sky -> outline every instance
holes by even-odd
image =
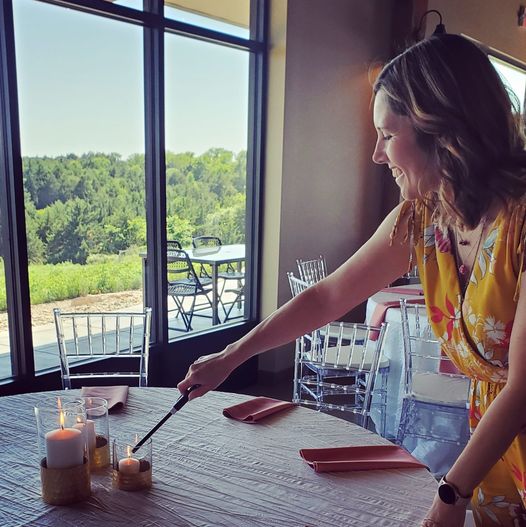
[[[23,156],[53,156],[73,153],[78,155],[88,152],[115,152],[127,157],[133,153],[144,153],[143,54],[142,28],[136,26],[31,0],[14,0],[15,39],[22,152]],[[249,53],[178,36],[166,35],[165,42],[166,149],[173,152],[193,152],[199,155],[211,147],[219,147],[238,152],[247,148],[248,66]],[[190,22],[197,20],[191,14],[178,18]],[[218,22],[206,27],[222,30]],[[127,0],[131,8],[137,0]]]
[[[124,157],[144,151],[143,78],[143,52],[142,31],[140,27],[32,0],[14,0],[15,35],[22,151],[23,156],[81,154],[88,152],[117,152]],[[248,53],[173,35],[166,35],[165,42],[166,149],[173,152],[193,152],[199,155],[211,147],[221,147],[236,152],[247,149]],[[206,27],[246,37],[247,31],[167,7],[166,16],[192,23],[206,22]],[[496,61],[498,71],[508,78],[508,83],[523,103],[526,84],[526,74],[515,69],[504,67]],[[142,5],[142,0],[116,0],[118,4],[136,7]]]

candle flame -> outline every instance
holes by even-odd
[[[131,458],[132,452],[132,448],[129,444],[127,447],[127,454],[128,458]]]
[[[62,409],[62,405],[60,397],[57,397],[57,404],[59,412],[59,422],[61,429],[64,429],[65,421],[64,414]]]

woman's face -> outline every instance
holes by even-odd
[[[376,164],[387,164],[392,173],[404,199],[411,200],[418,198],[428,191],[436,189],[439,180],[437,169],[431,161],[431,156],[418,144],[415,131],[408,117],[396,114],[391,109],[385,93],[381,88],[376,95],[374,102],[373,122],[377,132],[377,140],[372,159]]]

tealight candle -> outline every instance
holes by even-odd
[[[132,447],[128,445],[127,449],[128,457],[123,459],[119,460],[118,467],[118,472],[125,474],[135,474],[140,472],[140,461],[132,457],[131,456]]]
[[[54,469],[68,468],[83,464],[84,458],[84,439],[81,430],[74,428],[64,428],[64,415],[61,409],[59,412],[60,428],[49,432],[45,434],[46,454],[47,468]]]

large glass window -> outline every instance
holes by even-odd
[[[526,68],[521,68],[518,66],[504,60],[491,55],[489,55],[489,58],[496,70],[506,85],[516,96],[519,102],[521,114],[523,113],[525,108],[526,86]]]
[[[257,230],[251,215],[257,210],[264,54],[262,15],[266,0],[167,0],[163,3],[138,0],[114,0],[97,4],[67,0],[4,0],[0,20],[4,53],[0,54],[5,109],[0,118],[6,137],[3,153],[6,175],[5,211],[0,216],[0,225],[13,240],[23,239],[18,232],[24,216],[28,251],[16,244],[0,255],[0,301],[0,393],[14,393],[22,384],[49,387],[49,368],[57,370],[58,358],[53,309],[78,312],[139,311],[148,303],[152,310],[152,345],[170,351],[167,341],[203,330],[221,330],[226,326],[254,319],[255,301],[248,293],[254,291]],[[162,243],[166,235],[171,247],[181,247],[206,295],[183,295],[178,304],[172,288],[181,255],[171,258]],[[192,247],[201,236],[215,238],[214,246]],[[17,321],[10,336],[7,325],[8,316]],[[229,332],[244,332],[243,326],[227,328]],[[192,278],[188,269],[183,272],[183,281]],[[15,376],[10,387],[1,381]],[[6,289],[12,299],[6,306]]]
[[[207,329],[212,326],[244,318],[244,297],[247,131],[248,107],[248,52],[215,45],[186,37],[167,35],[165,53],[166,91],[166,153],[167,239],[178,241],[188,254],[199,281],[193,290],[183,290],[181,280],[186,278],[175,272],[176,263],[168,261],[169,299],[169,328],[173,337],[194,330]]]
[[[18,0],[14,4],[21,142],[24,181],[32,321],[36,371],[59,365],[52,308],[58,307],[65,311],[109,311],[142,308],[141,259],[139,254],[146,244],[146,225],[144,191],[144,145],[142,33],[140,27],[31,0]]]

